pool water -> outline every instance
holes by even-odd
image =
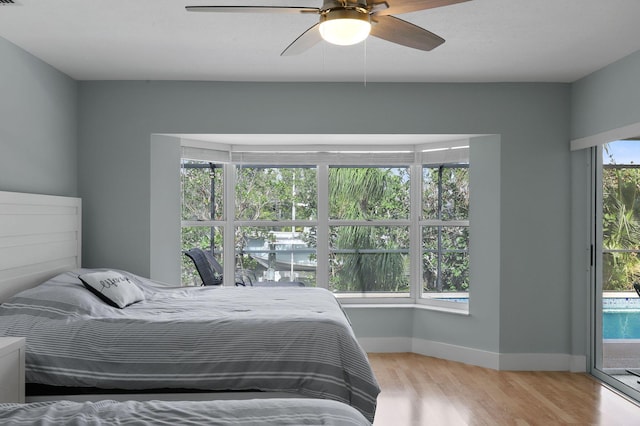
[[[603,339],[640,339],[640,298],[636,297],[606,297],[602,299],[603,303]]]
[[[432,298],[435,300],[439,300],[443,301],[461,303],[469,303],[469,298],[467,297],[461,298],[463,297],[458,298],[454,297],[436,297]]]
[[[640,309],[608,309],[603,311],[603,339],[640,339]]]

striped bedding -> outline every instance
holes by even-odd
[[[239,425],[243,426],[290,425],[366,426],[371,424],[360,413],[350,406],[335,401],[312,399],[256,399],[238,401],[234,400],[202,401],[130,401],[118,402],[114,401],[82,402],[63,401],[22,404],[0,404],[0,424],[33,426],[44,425],[59,426],[88,425],[128,425],[132,426],[183,425]]]
[[[322,288],[169,287],[123,271],[143,290],[146,299],[122,309],[109,306],[85,288],[77,277],[92,270],[82,269],[61,274],[34,288],[19,293],[0,306],[0,336],[26,336],[26,382],[58,386],[129,390],[146,390],[164,388],[222,391],[254,390],[297,393],[306,397],[328,399],[346,403],[357,409],[372,422],[379,388],[365,353],[357,342],[347,318],[334,296]]]

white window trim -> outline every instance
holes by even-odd
[[[223,228],[223,248],[235,247],[235,228],[239,226],[315,226],[317,230],[317,265],[329,264],[329,245],[328,232],[330,226],[408,226],[411,235],[419,235],[423,225],[434,225],[469,226],[469,221],[420,220],[422,207],[422,165],[439,163],[444,164],[469,162],[469,139],[462,139],[439,143],[376,148],[375,152],[369,147],[357,146],[318,146],[299,148],[292,146],[251,146],[215,145],[213,150],[199,146],[193,147],[183,146],[183,158],[224,163],[224,221],[184,221],[181,226],[214,226]],[[313,166],[317,169],[318,220],[252,221],[235,220],[235,202],[236,166],[249,163],[253,165],[260,164]],[[347,165],[356,166],[397,166],[408,167],[410,175],[410,197],[412,201],[409,219],[371,221],[335,220],[329,219],[328,208],[329,203],[328,184],[329,166]],[[422,246],[419,238],[411,238],[409,248],[411,281],[409,293],[399,293],[392,296],[375,293],[335,293],[342,304],[363,305],[367,304],[404,306],[409,305],[451,312],[468,313],[469,303],[449,302],[423,293],[421,278],[422,274]],[[328,268],[316,268],[316,282],[319,287],[328,288],[329,279]],[[235,256],[224,256],[224,270],[235,270]],[[233,274],[225,274],[224,286],[234,286]],[[250,156],[249,149],[255,149]],[[441,296],[448,293],[437,293]]]

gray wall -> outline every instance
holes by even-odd
[[[572,139],[576,139],[595,135],[607,131],[640,122],[640,50],[574,83],[572,89],[572,121],[571,133]]]
[[[496,282],[472,282],[471,316],[459,317],[437,312],[417,312],[412,315],[366,310],[356,314],[355,332],[370,338],[404,331],[405,335],[503,353],[571,353],[570,157],[568,147],[570,119],[570,86],[565,84],[366,84],[295,83],[285,84],[190,82],[80,82],[79,87],[79,192],[84,202],[84,266],[119,267],[145,276],[150,273],[151,133],[454,133],[499,135],[497,206],[499,221],[498,240],[496,257],[499,270],[492,273]]]
[[[52,195],[77,196],[77,107],[77,82],[4,39],[0,38],[0,190],[6,191],[38,193]]]
[[[613,130],[640,123],[640,50],[572,84],[571,103],[572,119],[571,138],[575,139],[589,137]],[[589,319],[590,315],[589,296],[590,284],[589,251],[592,213],[590,209],[590,200],[593,190],[590,185],[590,165],[591,157],[588,149],[584,149],[572,152],[572,272],[573,276],[572,293],[572,327],[573,331],[572,346],[573,353],[589,353]],[[629,134],[621,137],[631,137],[640,136],[636,134]]]
[[[493,352],[502,352],[500,341],[502,306],[501,284],[502,258],[501,243],[502,239],[501,218],[502,213],[501,188],[501,140],[495,136],[473,137],[470,146],[470,273],[471,278],[470,293],[469,317],[418,308],[413,312],[412,337],[426,340],[473,348]]]

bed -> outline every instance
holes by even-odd
[[[301,425],[323,425],[366,426],[371,424],[361,414],[351,407],[334,401],[307,399],[268,399],[264,400],[220,401],[132,401],[120,402],[109,400],[94,402],[53,401],[24,404],[0,404],[0,424],[53,425],[122,424],[143,426],[168,425]]]
[[[157,399],[168,400],[205,400],[214,398],[315,397],[342,402],[354,406],[371,421],[379,389],[364,353],[356,343],[346,318],[328,292],[310,288],[293,289],[307,302],[324,300],[333,312],[323,316],[322,307],[308,304],[306,314],[298,303],[277,294],[281,289],[178,288],[164,293],[164,302],[158,297],[162,310],[144,317],[136,304],[121,310],[92,300],[93,307],[84,306],[89,291],[76,292],[78,301],[63,306],[25,307],[30,313],[17,314],[17,304],[2,320],[14,325],[4,325],[4,335],[27,336],[27,374],[28,390],[44,385],[53,389],[52,394],[28,394],[27,401],[45,401],[64,398],[98,401],[112,397],[120,401]],[[75,290],[87,290],[78,287],[77,274],[81,274],[82,204],[79,198],[0,191],[0,304],[33,287],[44,298],[43,289],[60,295],[60,285],[75,285]],[[246,325],[244,331],[219,331],[204,327],[169,336],[160,319],[166,324],[176,322],[176,308],[171,299],[177,297],[193,300],[196,307],[207,314],[227,312],[229,321],[236,317],[251,317],[250,306],[271,307],[272,314],[281,309],[294,311],[301,317],[321,317],[325,331],[316,331],[300,321],[302,333],[288,344],[274,339],[298,328],[297,320],[274,333],[254,318],[254,326]],[[138,343],[128,335],[129,328],[139,328],[147,321],[154,330],[154,335],[174,339],[165,357],[159,349],[160,337],[144,346],[140,358],[119,359],[114,351],[119,340]],[[89,329],[88,325],[79,326],[75,319],[105,310],[116,313],[116,319],[103,318],[94,322],[99,330],[85,340],[79,336]],[[219,302],[234,292],[244,291],[234,307],[211,302],[210,297]],[[210,372],[209,367],[225,363],[236,368],[230,372]],[[341,355],[328,356],[323,344],[339,347]],[[148,370],[155,366],[164,368],[164,376],[152,378]],[[59,346],[47,349],[46,334],[52,332]],[[123,326],[123,319],[136,313],[138,320],[137,325]],[[259,366],[246,375],[242,366],[248,359]],[[269,365],[284,366],[291,371],[284,375],[268,369]],[[47,366],[46,361],[59,357],[65,367]],[[279,348],[293,351],[293,355],[284,356],[278,361],[276,355]],[[151,292],[140,277],[131,278],[139,281],[145,297]],[[28,331],[30,321],[46,332],[40,335],[37,330]],[[214,362],[201,371],[198,363],[206,363],[205,357]],[[195,355],[191,347],[199,342],[203,349]],[[89,367],[91,358],[100,359],[100,364]],[[64,311],[80,310],[64,319]],[[259,301],[246,299],[249,290]],[[80,351],[75,355],[64,352],[70,348]],[[312,352],[308,359],[302,354],[305,350]],[[186,378],[190,383],[181,382],[175,376]],[[256,342],[264,344],[255,352]],[[98,343],[110,345],[100,350]],[[48,301],[55,304],[56,296],[52,296]],[[45,288],[39,285],[51,279]],[[230,392],[217,392],[220,387]],[[63,329],[53,331],[57,325]],[[82,373],[76,376],[76,368]]]
[[[369,420],[373,420],[379,389],[365,353],[357,342],[346,316],[334,296],[325,289],[314,288],[170,287],[125,271],[77,269],[59,274],[37,286],[18,293],[0,305],[0,336],[26,337],[26,380],[28,389],[36,384],[60,387],[60,394],[92,388],[152,393],[159,390],[244,391],[283,392],[341,402],[353,406]],[[85,280],[101,273],[111,273],[130,281],[139,292],[137,302],[121,308],[109,305],[90,290]]]

